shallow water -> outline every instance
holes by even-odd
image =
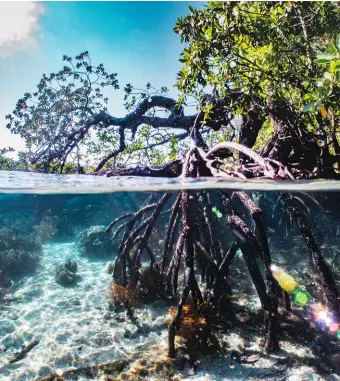
[[[81,193],[85,194],[96,193],[125,192],[168,191],[173,191],[189,189],[235,189],[253,191],[281,191],[318,192],[340,191],[340,181],[332,180],[323,180],[279,181],[255,179],[253,180],[227,180],[222,178],[202,177],[198,179],[176,178],[159,178],[127,176],[107,177],[101,176],[44,174],[24,172],[0,171],[0,193],[14,193],[18,192],[23,193],[44,194],[59,193],[63,194],[70,193]]]
[[[226,317],[216,330],[219,349],[206,354],[200,353],[196,363],[185,360],[181,367],[175,367],[174,376],[184,380],[248,380],[252,379],[321,380],[337,380],[340,368],[340,338],[313,315],[312,304],[325,304],[324,295],[315,276],[306,245],[298,228],[285,211],[285,205],[279,201],[279,190],[293,191],[308,208],[308,225],[315,236],[321,252],[331,268],[336,284],[340,286],[339,224],[340,220],[340,195],[338,182],[317,181],[300,183],[248,182],[231,182],[206,179],[194,182],[175,179],[115,178],[46,175],[5,172],[0,172],[0,286],[0,381],[26,381],[48,376],[53,373],[64,374],[64,379],[88,380],[95,379],[83,374],[67,378],[63,372],[121,359],[142,358],[148,363],[154,357],[166,355],[170,303],[162,301],[150,303],[145,302],[133,309],[134,320],[130,319],[124,308],[115,308],[109,301],[108,292],[112,277],[107,264],[115,259],[122,235],[110,242],[103,233],[112,220],[127,212],[137,212],[153,191],[153,202],[161,198],[165,190],[170,191],[171,197],[161,212],[148,243],[157,261],[161,261],[166,228],[169,221],[170,209],[179,190],[185,189],[206,191],[213,206],[217,191],[245,190],[263,210],[269,245],[273,263],[286,271],[311,298],[303,307],[292,300],[293,317],[281,308],[279,317],[282,330],[279,336],[282,350],[269,356],[263,354],[261,305],[239,249],[230,267],[230,275],[232,293],[230,310],[237,318]],[[61,285],[56,280],[56,270],[68,260],[75,260],[77,264],[76,279],[69,285]],[[226,224],[226,219],[222,215],[216,219],[218,227],[214,237],[221,245],[224,254],[235,239]],[[24,355],[11,364],[25,346],[37,343]],[[253,231],[253,221],[243,210],[241,216]],[[143,379],[170,379],[148,373]],[[141,257],[144,265],[149,266],[149,259],[147,255]],[[198,280],[203,293],[204,284]],[[145,345],[150,345],[149,353],[145,349]],[[180,270],[180,283],[184,279]]]
[[[39,376],[46,376],[54,372],[59,372],[72,367],[79,367],[116,359],[131,353],[136,344],[142,344],[145,340],[144,334],[136,335],[137,327],[126,321],[122,313],[123,324],[117,319],[112,318],[107,307],[107,292],[110,276],[107,272],[105,262],[101,261],[96,262],[81,258],[73,242],[61,244],[48,244],[44,246],[42,258],[37,273],[22,280],[12,295],[16,300],[2,306],[2,316],[0,324],[3,335],[1,341],[2,350],[6,349],[6,357],[3,352],[0,361],[0,366],[4,367],[2,380],[29,380]],[[63,288],[55,283],[53,275],[56,266],[66,258],[77,259],[80,279],[75,288]],[[18,363],[6,366],[8,354],[26,342],[30,342],[34,338],[39,340],[39,346],[25,359]],[[157,318],[157,310],[142,308],[137,312],[146,329],[151,321]],[[156,329],[148,334],[148,340],[159,336]]]

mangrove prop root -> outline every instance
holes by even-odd
[[[279,344],[277,336],[278,328],[278,286],[274,278],[270,269],[271,259],[265,228],[262,219],[262,211],[245,192],[234,192],[230,197],[225,194],[221,194],[221,198],[224,209],[228,216],[228,223],[235,237],[240,243],[240,247],[255,287],[260,298],[261,304],[265,311],[265,328],[267,332],[265,350],[268,352],[273,352],[279,349]],[[232,207],[231,202],[237,196],[244,207],[250,214],[254,220],[257,237],[253,234],[249,228]],[[265,271],[266,283],[264,287],[264,281],[258,265],[256,261],[256,257],[261,259],[265,266]]]
[[[107,233],[111,231],[116,223],[120,221],[125,218],[127,218],[133,215],[135,213],[131,212],[129,212],[125,214],[120,216],[113,220],[110,224],[106,229],[106,231]]]
[[[295,203],[293,196],[286,193],[282,193],[282,197],[290,212],[296,222],[305,241],[309,251],[312,264],[322,286],[328,306],[335,316],[337,321],[340,321],[340,294],[334,281],[332,273],[327,264],[325,259],[321,253],[320,250],[312,233],[308,227],[301,212]]]
[[[176,240],[176,236],[178,233],[177,242],[181,231],[177,232],[181,217],[179,212],[175,218],[175,220],[174,225],[170,235],[168,247],[168,252],[171,254],[173,252],[173,248]],[[166,262],[166,264],[162,264],[163,273],[166,273],[168,276],[171,272],[173,267],[174,259],[174,253],[170,259],[169,266]]]
[[[127,273],[127,266],[128,264],[129,274],[133,280],[137,278],[136,276],[137,270],[133,269],[133,263],[131,258],[129,252],[132,248],[136,238],[143,229],[147,229],[149,223],[155,222],[152,216],[141,222],[139,226],[133,231],[132,231],[136,223],[138,218],[143,216],[147,212],[155,209],[158,215],[160,210],[163,205],[163,198],[169,199],[167,198],[171,197],[167,194],[162,197],[160,201],[152,204],[143,206],[142,208],[133,214],[131,219],[126,225],[125,231],[120,245],[118,249],[117,256],[115,263],[115,268],[113,274],[114,278],[114,282],[123,286],[126,286],[128,282]],[[111,223],[107,229],[112,228],[113,224]],[[152,195],[148,198],[151,202]]]
[[[162,264],[162,272],[163,274],[168,261],[169,252],[171,248],[170,244],[171,242],[171,238],[173,230],[176,228],[176,218],[178,214],[178,210],[181,202],[181,194],[179,194],[171,210],[171,212],[169,222],[166,233],[164,243],[163,257]]]
[[[161,277],[167,284],[165,292],[179,299],[176,313],[169,327],[168,343],[169,357],[175,356],[175,338],[179,333],[181,323],[183,306],[190,300],[192,307],[197,310],[203,301],[216,307],[216,311],[222,312],[221,305],[231,293],[229,283],[229,269],[238,249],[241,251],[251,279],[255,287],[265,314],[266,352],[273,352],[279,348],[278,335],[278,308],[279,294],[287,310],[290,310],[290,296],[280,289],[271,272],[271,256],[262,211],[248,194],[238,191],[218,192],[219,200],[217,207],[221,209],[227,220],[219,219],[212,211],[212,198],[203,191],[181,191],[176,197],[170,209],[163,208],[172,195],[166,194],[156,202],[151,203],[151,198],[135,213],[130,212],[113,221],[106,230],[111,231],[116,223],[124,219],[129,219],[120,225],[114,233],[113,238],[117,237],[120,232],[124,231],[118,251],[114,273],[116,283],[123,286],[131,285],[140,286],[139,280],[142,254],[146,252],[150,259],[150,270],[156,266],[150,238],[160,215],[169,214],[169,220],[164,237],[164,245],[161,262],[158,267]],[[196,177],[203,173],[218,175],[223,169],[226,176],[246,178],[262,176],[272,178],[293,178],[292,174],[278,161],[262,157],[248,148],[236,143],[217,145],[210,152],[194,145],[187,153],[181,172],[181,177]],[[339,293],[325,261],[320,252],[307,222],[309,211],[308,204],[301,198],[282,193],[279,200],[283,200],[288,207],[287,214],[296,221],[307,244],[312,260],[313,265],[321,279],[328,305],[339,317]],[[222,162],[223,150],[238,150],[248,156],[253,162],[234,166]],[[223,240],[219,240],[221,226],[226,226],[233,234],[235,240],[224,255]],[[250,214],[255,227],[254,233],[245,222],[243,216]],[[204,297],[198,285],[196,271],[200,274],[204,287]],[[183,276],[183,290],[179,286],[180,271]],[[264,266],[264,276],[260,270]],[[281,205],[277,203],[276,208]]]
[[[246,264],[250,275],[259,297],[262,307],[266,310],[268,310],[268,300],[266,292],[266,286],[263,278],[261,272],[260,268],[257,262],[255,257],[254,252],[258,252],[260,249],[258,242],[253,234],[240,217],[235,215],[230,215],[232,216],[228,216],[228,222],[235,236],[238,241],[240,247]]]
[[[184,191],[182,194],[181,206],[183,219],[183,227],[182,238],[184,242],[185,258],[185,274],[186,284],[184,288],[180,302],[178,306],[176,315],[169,327],[169,332],[168,341],[169,343],[168,356],[173,358],[175,354],[175,346],[174,342],[179,323],[183,305],[187,302],[190,291],[194,307],[198,302],[202,302],[203,298],[199,289],[195,275],[194,264],[194,254],[193,235],[190,218],[189,209],[189,192]]]
[[[279,349],[279,343],[277,338],[278,326],[278,285],[274,278],[270,267],[272,263],[266,232],[262,216],[262,211],[245,192],[234,192],[240,199],[251,215],[255,224],[258,237],[261,247],[263,255],[262,257],[264,262],[265,268],[267,290],[268,302],[268,311],[266,311],[266,319],[268,329],[268,333],[265,347],[267,352],[273,352]]]
[[[129,223],[129,221],[128,221],[124,223],[119,226],[113,234],[110,240],[111,243],[125,227],[126,228]]]
[[[161,210],[167,201],[170,199],[171,195],[166,193],[157,204],[151,216],[150,215],[150,220],[142,238],[138,245],[136,252],[137,253],[136,257],[134,261],[134,265],[136,268],[140,268],[140,257],[142,252],[145,248],[151,235],[153,229]]]
[[[205,195],[205,201],[206,207],[203,211],[204,218],[209,236],[211,248],[213,253],[213,255],[217,260],[219,264],[222,260],[221,255],[221,250],[220,243],[218,237],[219,233],[219,229],[217,224],[216,217],[212,212],[212,206],[209,201],[207,195]]]
[[[180,322],[180,318],[183,306],[186,302],[189,295],[190,289],[188,285],[183,291],[181,300],[177,307],[177,312],[174,318],[169,327],[168,338],[168,357],[172,358],[175,357],[175,338],[176,330],[178,330],[178,327]]]
[[[173,268],[173,274],[171,283],[172,285],[172,291],[174,295],[175,295],[177,291],[178,281],[178,277],[181,259],[184,245],[184,240],[187,233],[188,228],[184,228],[181,233],[178,240],[176,247],[173,263],[170,264],[170,266],[169,270],[172,271]],[[170,272],[169,275],[171,274]]]
[[[215,278],[213,282],[212,289],[213,294],[211,301],[214,306],[221,308],[219,304],[220,299],[223,295],[223,291],[227,291],[227,293],[231,294],[230,288],[225,279],[228,279],[230,265],[236,254],[238,247],[238,245],[235,241],[229,249],[223,259],[218,269],[217,270]]]
[[[221,276],[224,274],[226,277],[228,274],[230,265],[235,256],[239,246],[238,245],[235,241],[229,249],[222,261],[218,269],[218,273],[220,277]]]
[[[284,301],[284,305],[285,309],[289,312],[291,312],[291,306],[290,297],[288,293],[284,291],[283,290]]]

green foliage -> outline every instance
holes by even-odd
[[[313,86],[314,79],[321,76],[322,71],[317,62],[329,63],[338,47],[340,40],[334,42],[330,51],[316,57],[316,52],[337,32],[340,21],[339,13],[334,11],[336,6],[330,2],[286,2],[282,1],[270,2],[251,2],[228,1],[224,2],[210,2],[205,8],[198,10],[192,9],[188,16],[178,19],[175,30],[186,45],[181,56],[182,68],[178,75],[176,86],[182,91],[181,101],[185,101],[188,94],[193,94],[198,97],[202,96],[207,88],[212,90],[212,95],[217,98],[229,97],[232,90],[237,90],[241,93],[238,98],[232,100],[229,111],[234,115],[243,114],[247,111],[250,102],[255,102],[266,116],[268,99],[285,99],[300,113],[306,105],[305,100]],[[312,129],[317,125],[316,120],[302,113],[303,121]],[[324,75],[323,82],[330,85],[336,76],[334,71],[334,76]],[[337,66],[333,63],[335,72]]]
[[[19,153],[21,161],[34,168],[46,172],[72,173],[85,171],[92,172],[97,164],[120,148],[121,136],[120,124],[102,122],[92,123],[90,127],[86,124],[102,113],[109,115],[107,108],[108,98],[104,95],[105,89],[119,89],[117,74],[107,72],[102,63],[96,66],[92,63],[88,52],[84,52],[74,58],[64,55],[63,60],[65,65],[59,72],[48,75],[44,74],[37,87],[37,92],[27,93],[17,102],[15,110],[5,117],[8,121],[7,128],[14,134],[18,134],[26,140],[26,152]],[[161,147],[163,138],[170,144],[170,138],[176,139],[174,132],[168,131],[147,126],[143,126],[135,131],[126,129],[124,138],[125,148],[111,160],[108,160],[102,169],[108,169],[114,166],[120,167],[137,163],[143,165],[158,164],[169,158],[168,150]],[[147,83],[145,89],[137,89],[128,83],[124,88],[124,106],[129,111],[133,111],[140,102],[154,95],[165,95],[169,90],[163,86],[159,91]],[[10,168],[11,161],[3,159],[1,154],[1,168]],[[153,107],[144,114],[151,117],[155,116],[159,111]],[[170,155],[174,157],[176,148],[173,143]],[[123,118],[114,118],[118,121]]]
[[[70,134],[76,133],[85,126],[86,121],[100,111],[105,111],[108,98],[104,96],[102,90],[107,87],[119,88],[115,73],[109,74],[105,69],[102,63],[94,67],[87,51],[73,58],[64,55],[63,60],[66,64],[59,72],[48,75],[44,74],[37,86],[37,91],[25,94],[17,103],[14,112],[5,117],[8,121],[7,128],[14,134],[18,134],[25,139],[27,151],[26,155],[30,162],[39,166],[38,158],[44,162],[52,147],[56,151],[67,143]],[[68,154],[70,161],[75,162],[82,157],[86,157],[87,149],[91,136],[85,136],[82,141],[83,153],[78,147]],[[93,134],[100,133],[98,127]],[[66,156],[64,166],[68,158]],[[49,170],[53,171],[53,165]]]
[[[19,152],[18,159],[14,160],[6,156],[7,153],[16,151],[11,147],[9,147],[7,148],[0,149],[0,170],[14,171],[12,170],[21,171],[26,170],[33,167],[27,162],[24,154],[20,153]]]
[[[303,109],[304,112],[309,114],[318,112],[323,120],[322,126],[321,124],[318,133],[327,139],[319,142],[326,142],[330,143],[339,141],[340,129],[340,110],[339,106],[340,88],[340,34],[338,34],[324,49],[319,51],[316,57],[316,63],[320,66],[321,70],[324,70],[320,77],[315,79],[311,91],[304,96],[304,100],[308,102]],[[337,143],[332,147],[332,153],[340,153]]]
[[[14,161],[9,158],[5,156],[8,152],[13,152],[14,150],[13,148],[9,147],[10,148],[6,148],[0,149],[0,170],[12,170],[14,163],[12,162]]]
[[[316,63],[320,65],[324,71],[321,77],[316,79],[314,82],[314,90],[305,95],[304,99],[309,101],[304,108],[304,112],[320,110],[322,116],[327,117],[327,109],[338,110],[338,101],[340,93],[339,91],[340,83],[340,34],[338,34],[334,41],[328,45],[325,51],[321,51],[317,54]]]
[[[141,101],[152,96],[153,95],[163,94],[167,94],[168,92],[168,88],[164,86],[162,86],[160,90],[155,89],[157,88],[152,87],[150,83],[146,83],[145,89],[140,89],[134,88],[132,84],[128,83],[124,88],[125,95],[124,98],[124,105],[127,110],[131,110]]]

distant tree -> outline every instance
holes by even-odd
[[[0,170],[5,170],[9,171],[21,169],[20,170],[26,169],[27,167],[20,159],[18,160],[13,160],[13,159],[6,156],[9,152],[14,152],[14,148],[10,147],[6,147],[8,148],[4,148],[0,149]]]
[[[48,75],[44,74],[37,87],[37,92],[27,93],[19,100],[13,113],[6,116],[8,122],[7,127],[14,134],[18,134],[25,139],[27,150],[23,155],[38,170],[45,172],[84,172],[84,163],[91,165],[96,172],[103,169],[113,162],[121,168],[126,162],[144,164],[159,164],[168,159],[175,159],[179,142],[188,137],[197,115],[185,116],[182,107],[177,107],[174,99],[166,97],[167,90],[164,86],[159,92],[148,83],[144,91],[133,88],[131,84],[125,85],[125,106],[129,113],[123,118],[111,116],[107,109],[108,98],[103,95],[103,89],[108,88],[116,90],[119,86],[116,73],[109,74],[102,64],[94,66],[87,51],[73,58],[66,56],[62,57],[66,64],[59,72]],[[156,149],[167,144],[168,150]],[[163,116],[157,116],[158,111],[163,109]],[[92,157],[92,163],[87,159]]]

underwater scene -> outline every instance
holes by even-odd
[[[129,192],[69,194],[0,193],[0,381],[57,380],[338,380],[340,372],[340,320],[339,291],[340,284],[339,213],[340,192],[309,192],[251,191],[203,188],[180,191]]]

